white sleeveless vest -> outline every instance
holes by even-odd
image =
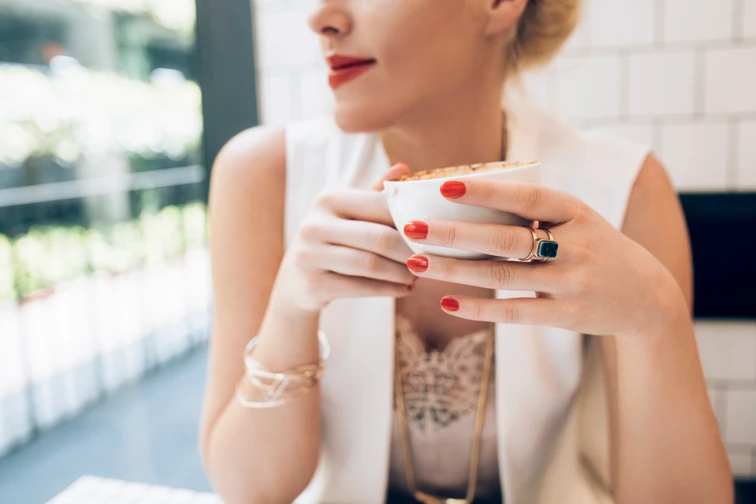
[[[608,428],[604,384],[598,346],[580,334],[552,328],[498,324],[496,332],[496,413],[500,478],[506,504],[554,503],[577,504],[613,502],[609,488]],[[394,348],[394,300],[387,298],[337,300],[324,310],[320,321],[333,349],[321,384],[322,450],[315,477],[296,503],[383,504],[387,490],[392,411]],[[578,132],[531,104],[524,96],[507,98],[508,160],[539,159],[542,163],[542,184],[577,195],[619,229],[622,225],[629,196],[649,149],[623,140]],[[288,246],[311,207],[314,197],[327,187],[367,187],[390,167],[378,134],[344,134],[330,116],[290,125],[286,130],[287,178],[286,182],[285,239]],[[500,298],[524,295],[499,291]]]

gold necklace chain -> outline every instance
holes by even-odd
[[[471,504],[475,497],[480,450],[492,364],[493,364],[494,346],[495,341],[494,334],[495,325],[491,323],[487,339],[481,383],[477,404],[477,411],[469,466],[468,487],[465,499],[446,498],[434,496],[417,490],[414,473],[407,421],[402,378],[398,355],[395,351],[395,395],[402,439],[402,447],[406,478],[409,491],[417,501],[426,504]]]

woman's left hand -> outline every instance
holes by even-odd
[[[471,261],[428,255],[414,255],[406,262],[411,271],[419,277],[500,290],[537,292],[536,298],[480,299],[461,296],[447,296],[442,301],[442,307],[448,313],[467,319],[514,324],[546,325],[594,335],[633,336],[674,319],[687,308],[681,291],[672,275],[651,253],[616,229],[597,212],[572,195],[553,189],[531,184],[505,183],[482,180],[446,182],[440,190],[448,200],[461,204],[485,207],[515,214],[525,219],[540,222],[539,227],[549,229],[558,243],[558,257],[545,262],[522,262],[493,260]],[[404,228],[407,237],[419,243],[462,249],[504,258],[525,258],[534,244],[531,232],[526,227],[444,221],[413,221]],[[540,238],[545,238],[544,231],[537,231]]]

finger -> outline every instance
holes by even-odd
[[[334,293],[335,298],[387,297],[403,297],[409,295],[412,290],[412,286],[387,282],[378,280],[352,276],[339,275],[335,274],[328,275],[324,281],[325,286],[329,291]]]
[[[482,253],[498,257],[518,259],[528,257],[534,245],[534,239],[530,230],[521,226],[512,226],[493,224],[467,223],[448,221],[411,221],[404,227],[403,232],[409,239],[420,243]],[[547,238],[546,233],[540,230],[536,230],[537,236],[541,238]]]
[[[462,260],[429,255],[414,255],[407,260],[407,266],[412,273],[418,277],[427,278],[453,283],[491,289],[521,291],[531,291],[547,293],[555,293],[556,288],[553,269],[555,265],[546,263],[541,264],[495,261],[476,261]]]
[[[310,242],[321,242],[348,247],[374,253],[392,260],[403,265],[412,253],[397,230],[385,225],[369,222],[338,219],[331,219],[323,222],[309,225],[301,231],[302,237]]]
[[[407,165],[403,163],[398,163],[390,168],[384,175],[374,182],[371,186],[371,190],[376,191],[382,191],[384,187],[384,182],[388,180],[394,179],[410,173],[410,171]]]
[[[462,318],[471,320],[511,324],[539,325],[553,327],[559,327],[565,323],[560,316],[560,303],[556,300],[545,298],[482,299],[463,296],[446,296],[441,301],[441,308],[447,313]]]
[[[318,205],[324,207],[337,216],[342,218],[383,224],[394,228],[394,223],[389,211],[385,196],[378,192],[347,188],[339,191],[321,194],[318,198]]]
[[[573,220],[583,209],[584,205],[579,199],[565,192],[535,184],[500,182],[482,179],[468,179],[464,181],[447,181],[441,187],[441,194],[448,199],[461,204],[485,207],[515,214],[525,219],[556,224],[563,223]]]
[[[311,252],[311,257],[307,259],[317,268],[344,275],[367,278],[400,284],[407,286],[412,285],[416,279],[408,270],[405,265],[395,262],[371,252],[340,246],[323,246]]]

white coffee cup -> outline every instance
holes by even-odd
[[[499,162],[448,168],[415,174],[424,178],[413,180],[393,180],[384,182],[384,190],[391,215],[397,228],[412,251],[417,254],[425,254],[464,259],[485,259],[491,256],[474,252],[444,247],[425,245],[407,238],[403,231],[406,224],[412,221],[445,220],[450,221],[530,226],[532,223],[513,214],[487,208],[460,204],[448,200],[439,192],[443,183],[450,180],[461,181],[472,179],[482,179],[498,181],[540,184],[540,162]]]

